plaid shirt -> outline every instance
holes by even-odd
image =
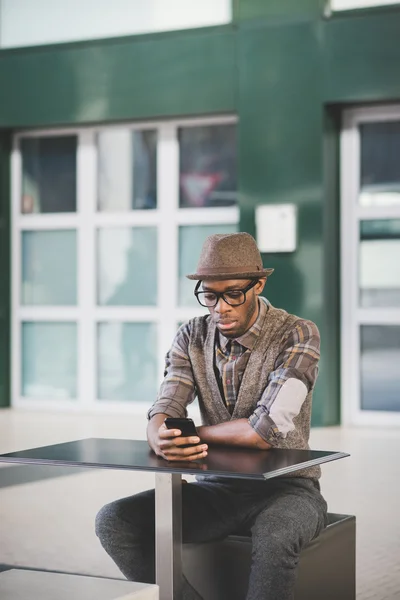
[[[219,385],[222,393],[222,397],[231,415],[232,414],[236,403],[243,374],[247,365],[248,359],[260,333],[267,309],[265,302],[260,302],[260,308],[258,318],[251,328],[244,334],[240,337],[233,340],[226,338],[222,333],[218,332],[215,343],[215,361],[219,375]]]
[[[311,321],[299,319],[293,328],[281,341],[281,350],[276,360],[274,369],[270,374],[267,386],[253,413],[249,419],[250,425],[268,442],[279,430],[279,423],[275,423],[270,416],[273,405],[279,401],[279,393],[286,382],[290,379],[296,379],[303,383],[304,390],[300,405],[314,385],[318,374],[318,368],[320,341],[318,329]],[[186,415],[186,406],[195,399],[195,386],[188,353],[190,334],[190,322],[180,328],[166,357],[165,376],[157,400],[148,412],[148,419],[158,413],[164,413],[172,417],[180,417]],[[251,352],[260,334],[264,320],[267,316],[269,303],[264,299],[259,300],[259,314],[255,323],[245,334],[234,340],[229,340],[218,331],[215,342],[215,362],[221,394],[231,415],[237,399],[242,378]],[[280,414],[285,421],[284,408],[278,412],[275,405],[273,413]]]

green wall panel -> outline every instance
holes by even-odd
[[[235,111],[235,89],[234,30],[230,26],[185,32],[162,34],[91,43],[24,49],[0,52],[0,126],[43,126],[55,124],[80,123],[124,119],[141,119],[181,115],[227,112]]]
[[[10,166],[11,136],[5,132],[0,132],[0,407],[8,406],[10,398],[10,269],[11,265],[10,244],[10,182],[9,178]]]
[[[288,18],[291,20],[298,19],[299,17],[303,19],[312,16],[318,16],[322,14],[326,2],[323,0],[233,0],[234,14],[235,19],[241,21],[262,17],[275,18]]]
[[[324,101],[339,103],[400,100],[400,7],[391,10],[386,10],[381,13],[376,12],[356,14],[338,17],[328,20],[325,25],[325,47],[322,54],[325,63],[324,68]]]
[[[323,364],[322,368],[323,382],[324,389],[319,391],[329,400],[324,405],[323,413],[325,422],[335,424],[340,422],[340,277],[340,177],[339,173],[340,157],[340,111],[332,108],[325,110],[324,117],[323,150],[323,179],[324,185],[323,208],[323,238],[321,242],[321,250],[324,255],[323,264],[322,291],[324,299],[322,337]]]
[[[266,294],[272,304],[317,322],[325,345],[326,316],[324,298],[324,265],[326,249],[324,245],[324,202],[322,145],[324,126],[321,98],[321,65],[319,49],[320,32],[318,23],[304,22],[283,28],[245,27],[240,29],[238,42],[239,64],[239,103],[240,125],[239,146],[241,210],[241,229],[254,232],[254,208],[261,203],[294,203],[298,209],[298,249],[292,254],[263,255],[264,264],[277,269],[266,285]],[[330,390],[326,382],[337,375],[337,364],[330,363],[323,351],[319,379],[314,400],[313,421],[319,424],[332,424],[336,422],[335,413],[329,407],[338,405],[335,390]]]

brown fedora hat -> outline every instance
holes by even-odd
[[[265,269],[263,266],[261,256],[255,240],[250,234],[241,232],[230,234],[216,234],[207,237],[204,243],[197,268],[197,272],[186,276],[189,280],[218,280],[263,278],[271,275],[274,269]]]

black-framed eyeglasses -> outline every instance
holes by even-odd
[[[223,292],[203,291],[199,291],[199,288],[202,282],[200,280],[197,284],[194,293],[199,303],[203,306],[209,308],[215,307],[218,303],[221,297],[225,302],[231,306],[238,306],[244,304],[246,300],[246,293],[257,284],[259,280],[257,279],[251,281],[245,288],[228,290]]]

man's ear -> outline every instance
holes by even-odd
[[[265,286],[267,280],[266,278],[262,278],[261,280],[260,278],[255,287],[255,292],[257,295],[261,294]]]

